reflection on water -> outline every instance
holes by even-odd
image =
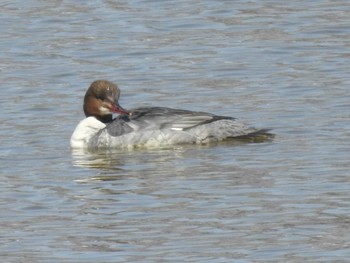
[[[105,151],[95,152],[91,152],[84,149],[72,149],[71,151],[73,164],[74,166],[90,168],[102,169],[106,168],[107,169],[120,169],[122,168],[117,168],[124,164],[122,160],[118,159],[118,155],[117,152]]]
[[[78,167],[93,168],[103,171],[113,171],[122,170],[125,165],[132,163],[136,163],[143,166],[150,162],[163,163],[163,162],[168,163],[170,158],[180,158],[185,159],[191,157],[188,153],[194,150],[199,151],[216,147],[232,147],[239,146],[251,143],[269,143],[276,136],[269,131],[268,133],[256,136],[239,139],[230,139],[218,142],[214,142],[205,144],[174,145],[158,147],[141,147],[126,149],[100,149],[96,150],[80,149],[71,149],[71,152],[73,165]]]

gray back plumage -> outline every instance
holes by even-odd
[[[219,116],[204,112],[199,112],[161,107],[144,107],[131,110],[131,115],[120,115],[111,122],[107,124],[106,129],[111,136],[120,136],[132,132],[132,131],[153,129],[158,130],[168,129],[173,130],[179,130],[179,131],[191,129],[197,126],[225,119],[230,120],[235,120],[231,117]]]

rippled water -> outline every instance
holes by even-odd
[[[350,253],[350,235],[348,229],[350,218],[350,161],[350,88],[349,68],[350,48],[350,3],[346,1],[214,1],[69,1],[7,1],[0,3],[0,35],[1,124],[0,137],[1,179],[0,256],[4,262],[313,262],[347,261]],[[225,143],[208,146],[191,146],[160,149],[90,153],[70,152],[69,138],[76,125],[83,117],[82,98],[87,87],[94,79],[108,79],[119,84],[122,90],[121,104],[127,108],[150,105],[168,106],[234,116],[257,127],[271,127],[276,135],[275,141],[257,144]]]

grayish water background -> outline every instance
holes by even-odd
[[[0,77],[1,83],[0,176],[0,257],[2,262],[233,262],[315,262],[346,261],[350,255],[350,161],[350,77],[350,1],[196,1],[34,1],[1,1],[0,6]],[[82,99],[86,88],[94,79],[108,79],[119,84],[122,90],[121,104],[127,108],[150,105],[168,106],[234,116],[257,127],[272,127],[277,136],[273,142],[258,144],[224,144],[208,147],[191,146],[157,150],[121,151],[83,155],[69,151],[69,138],[77,123],[83,118]]]

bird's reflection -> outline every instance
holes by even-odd
[[[209,162],[216,158],[214,153],[216,147],[232,147],[246,144],[248,142],[236,141],[227,141],[214,144],[198,145],[188,145],[174,146],[166,148],[155,148],[157,149],[142,148],[125,150],[111,149],[92,151],[81,149],[72,149],[71,151],[73,167],[74,166],[82,168],[94,169],[98,171],[96,175],[87,179],[78,180],[79,182],[96,181],[108,181],[117,180],[121,178],[125,175],[131,176],[136,173],[139,176],[146,173],[156,174],[158,172],[163,173],[166,171],[170,172],[169,168],[174,165],[175,170],[181,170],[182,159],[187,161],[196,159],[197,161],[206,160],[205,163]]]
[[[120,179],[123,174],[130,174],[131,171],[138,172],[155,169],[165,163],[172,159],[185,158],[186,152],[186,148],[182,147],[172,148],[155,149],[121,150],[101,150],[93,152],[82,149],[72,149],[71,151],[73,167],[74,166],[82,168],[97,169],[98,174],[88,179],[78,180],[79,182],[92,181],[108,181]]]
[[[115,169],[119,170],[120,168],[119,167],[123,165],[123,159],[121,158],[117,158],[119,157],[118,152],[106,151],[91,152],[84,149],[72,149],[71,153],[72,155],[72,161],[74,166],[82,167],[86,168],[109,169]]]

